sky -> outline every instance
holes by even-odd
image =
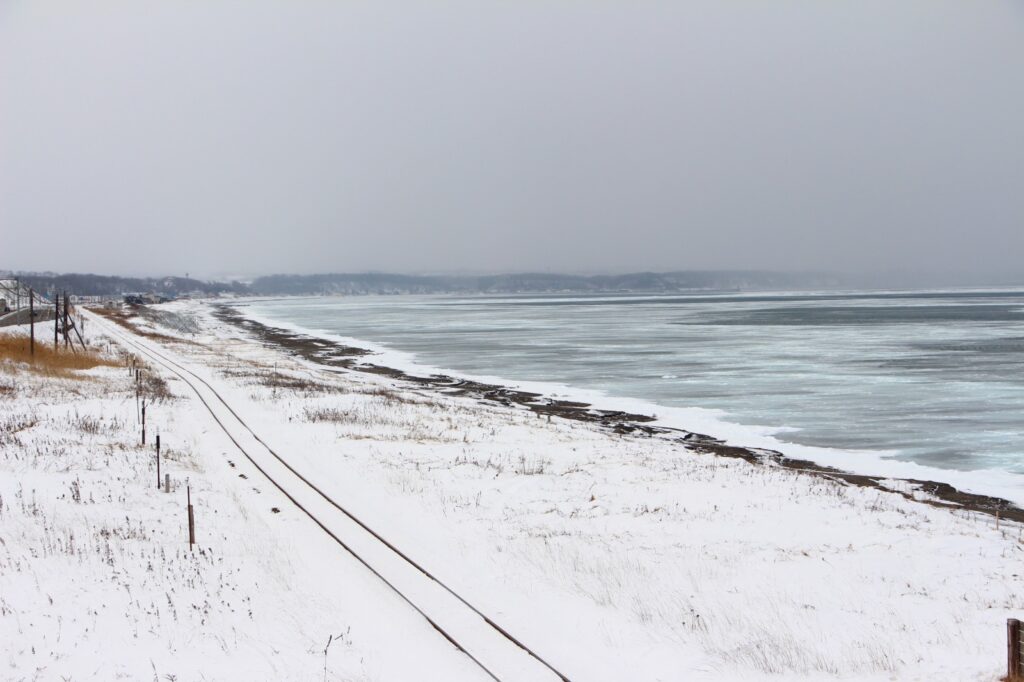
[[[734,268],[860,272],[1024,273],[1024,4],[1015,0],[771,0],[389,2],[385,0],[142,0],[98,2],[0,0],[0,269],[220,277],[274,273],[381,271],[420,273],[551,271],[579,273]]]

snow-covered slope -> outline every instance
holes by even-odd
[[[133,337],[206,379],[265,442],[300,472],[574,680],[889,679],[993,680],[1002,669],[1005,619],[1024,611],[1021,528],[981,515],[937,509],[879,490],[847,486],[815,476],[691,452],[665,439],[614,435],[586,423],[540,419],[526,410],[433,394],[385,377],[317,367],[256,342],[213,318],[201,303],[169,306],[168,327],[134,319],[138,328],[177,338]],[[0,657],[11,662],[0,678],[75,679],[315,679],[449,680],[487,677],[408,606],[260,476],[180,377],[148,361],[175,397],[150,404],[147,416],[151,435],[159,430],[176,490],[157,492],[152,447],[140,447],[134,381],[123,366],[99,367],[76,379],[47,377],[10,363],[1,364],[0,451]],[[116,354],[126,330],[88,323],[92,344]],[[183,507],[186,478],[196,506],[199,545],[189,552]]]

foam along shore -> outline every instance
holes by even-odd
[[[581,407],[556,403],[540,409],[506,394],[480,395],[469,385],[433,386],[392,371],[347,365],[332,344],[310,338],[309,353],[276,341],[251,324],[241,326],[200,302],[179,302],[90,323],[87,343],[109,362],[55,377],[17,356],[0,362],[0,491],[4,543],[0,555],[0,642],[16,676],[134,677],[175,674],[178,679],[480,679],[480,673],[320,532],[241,459],[182,380],[151,363],[150,423],[170,452],[166,465],[178,487],[187,479],[198,506],[199,546],[188,551],[178,493],[156,493],[151,447],[139,444],[135,395],[113,327],[155,346],[203,375],[298,470],[367,519],[396,545],[462,592],[575,680],[867,679],[996,679],[1005,661],[1005,620],[1024,611],[1022,526],[986,513],[919,502],[926,492],[895,480],[878,487],[787,467],[770,458],[732,456],[711,442],[659,431],[621,414],[579,419]],[[125,654],[111,660],[111,641]]]

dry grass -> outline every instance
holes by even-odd
[[[91,369],[98,366],[117,366],[117,361],[92,349],[82,349],[80,346],[73,350],[62,343],[55,350],[53,344],[37,338],[34,355],[30,352],[30,342],[28,334],[2,334],[0,338],[0,362],[23,363],[32,371],[40,374],[65,378],[82,378],[78,371]]]
[[[137,386],[138,390],[139,396],[147,399],[151,402],[166,400],[173,400],[175,397],[171,391],[168,382],[161,376],[155,373],[152,368],[147,365],[140,364],[139,366],[143,369]]]
[[[316,408],[306,407],[304,410],[306,420],[312,422],[345,422],[350,420],[349,413],[338,408]]]
[[[276,373],[265,373],[257,375],[257,382],[262,385],[275,390],[293,391],[308,395],[317,393],[335,391],[334,387],[302,377]]]
[[[250,369],[240,369],[235,367],[220,370],[219,374],[224,377],[241,381],[241,383],[251,386],[263,386],[271,389],[275,395],[279,391],[292,391],[302,395],[310,396],[317,394],[340,391],[337,387],[302,376],[279,372],[273,368],[257,367]]]

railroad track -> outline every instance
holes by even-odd
[[[440,635],[491,678],[500,682],[560,680],[570,682],[568,677],[454,590],[322,490],[261,439],[208,381],[160,349],[87,310],[86,315],[113,337],[178,377],[192,389],[218,425],[241,453],[262,475],[325,533],[425,619]]]

